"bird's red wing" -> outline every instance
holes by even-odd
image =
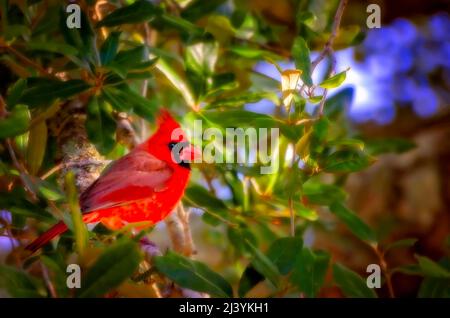
[[[149,197],[155,192],[162,191],[165,187],[166,182],[171,176],[173,172],[171,168],[164,162],[144,151],[136,149],[117,161],[80,196],[80,204],[81,208],[84,213],[126,204]]]

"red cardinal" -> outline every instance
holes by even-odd
[[[181,198],[187,185],[190,174],[189,162],[196,158],[197,153],[195,148],[189,144],[185,133],[167,111],[163,111],[158,119],[159,128],[149,139],[115,162],[87,189],[80,195],[80,206],[83,213],[83,222],[88,223],[101,222],[109,228],[114,230],[119,229],[128,223],[148,221],[149,225],[157,223],[166,217],[174,208]],[[67,227],[63,222],[59,222],[25,248],[34,252],[56,236],[66,231]]]

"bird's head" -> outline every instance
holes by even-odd
[[[187,135],[176,120],[171,115],[167,110],[161,110],[157,120],[158,128],[156,132],[150,137],[147,143],[149,152],[157,158],[166,162],[172,167],[180,166],[189,169],[190,167],[190,163],[200,155],[200,151],[189,142]]]

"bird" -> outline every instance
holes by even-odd
[[[191,174],[190,163],[200,155],[199,150],[189,143],[186,133],[168,111],[163,108],[157,119],[158,128],[155,133],[124,156],[113,162],[103,171],[99,178],[80,195],[79,201],[83,222],[87,224],[100,222],[111,230],[117,230],[130,223],[146,222],[147,226],[153,225],[164,219],[176,206],[181,199],[187,186]],[[25,249],[34,253],[55,237],[67,231],[68,227],[64,222],[60,221],[28,245]]]

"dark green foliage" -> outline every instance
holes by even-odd
[[[367,169],[382,152],[403,153],[415,147],[410,141],[395,138],[373,139],[359,136],[345,119],[354,95],[354,88],[339,88],[345,81],[348,70],[338,73],[328,67],[320,80],[314,82],[311,52],[320,52],[327,40],[334,18],[337,1],[286,1],[281,4],[262,1],[226,1],[222,0],[164,1],[111,1],[101,6],[100,15],[94,7],[96,1],[83,2],[80,28],[67,28],[64,2],[31,1],[21,7],[21,1],[1,1],[0,62],[4,70],[0,111],[0,211],[10,212],[12,221],[0,219],[0,236],[12,236],[23,244],[62,219],[70,230],[43,248],[39,256],[28,256],[22,247],[13,251],[19,262],[0,266],[0,289],[12,297],[137,297],[154,296],[154,285],[164,293],[185,288],[219,297],[273,296],[314,297],[325,295],[330,288],[338,289],[345,297],[376,297],[383,292],[367,288],[366,278],[343,265],[340,252],[317,245],[331,240],[357,248],[351,253],[387,256],[419,245],[414,238],[384,243],[380,228],[364,222],[358,211],[349,210],[344,184],[349,174]],[[225,132],[227,128],[256,128],[258,139],[262,135],[258,129],[278,129],[279,139],[265,138],[275,164],[273,173],[262,174],[260,168],[267,165],[259,154],[254,162],[193,163],[190,183],[183,198],[184,208],[192,210],[192,228],[198,254],[185,256],[162,248],[158,256],[143,255],[138,239],[144,236],[163,233],[165,242],[170,238],[159,227],[141,232],[133,239],[128,238],[131,224],[119,231],[111,231],[100,225],[90,232],[84,224],[78,201],[77,174],[81,169],[94,170],[91,166],[65,165],[60,137],[65,135],[61,113],[80,119],[83,139],[75,136],[75,147],[86,138],[106,160],[115,160],[128,152],[117,130],[125,112],[135,138],[143,141],[156,127],[156,115],[160,108],[168,109],[185,128],[192,128],[195,120],[201,120],[203,127]],[[424,256],[417,256],[416,262],[383,269],[383,291],[388,276],[400,273],[422,277],[418,297],[450,297],[448,258],[436,262]],[[362,38],[359,28],[340,28],[333,50],[351,46]],[[81,289],[71,290],[66,287],[67,265],[74,262],[81,265]],[[279,70],[274,79],[261,73],[259,66]],[[323,100],[325,93],[314,90],[319,87],[337,90]],[[67,106],[73,101],[81,102],[75,112]],[[295,62],[292,70],[281,69],[287,62]],[[199,145],[208,146],[208,140],[195,140]],[[54,285],[54,291],[49,289],[47,279]],[[323,115],[317,110],[323,105]]]

